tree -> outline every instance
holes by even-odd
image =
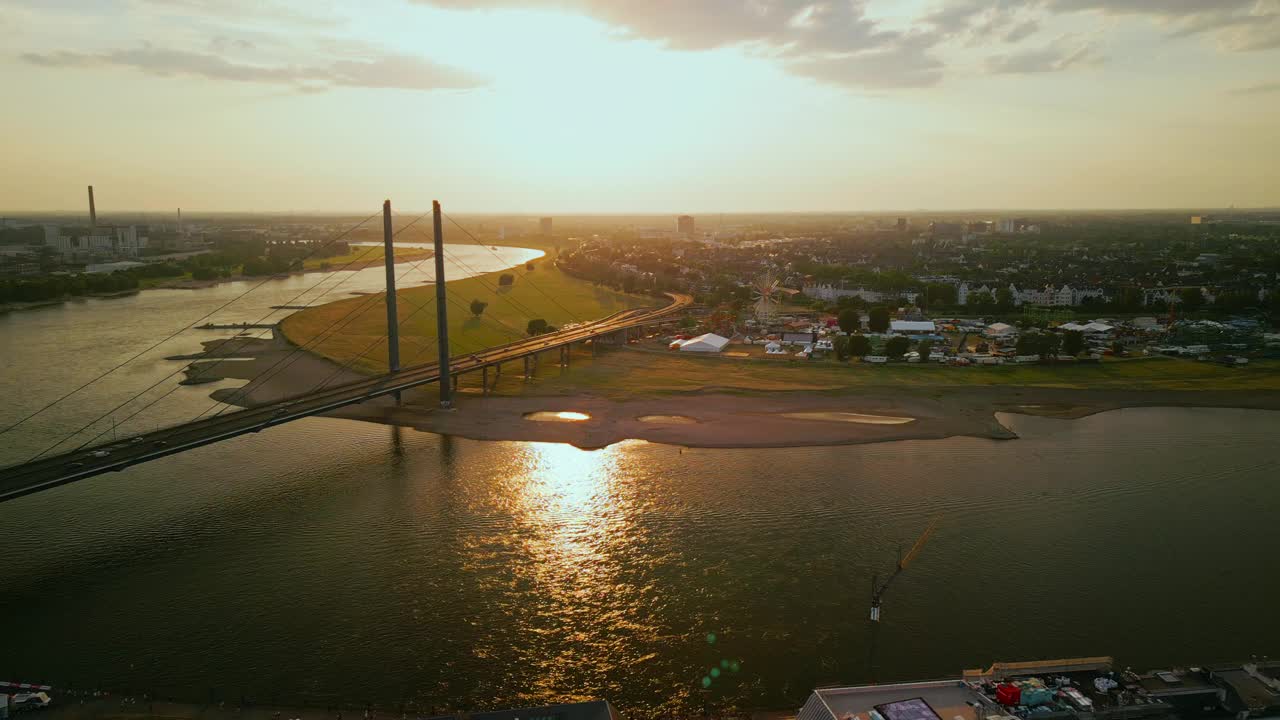
[[[850,355],[850,336],[836,336],[833,341],[833,349],[838,361],[846,361]]]
[[[538,318],[530,320],[527,325],[527,333],[531,336],[533,336],[555,332],[556,328],[548,324],[545,319]]]
[[[1042,358],[1053,357],[1058,354],[1061,343],[1061,338],[1057,334],[1047,333],[1043,335],[1041,354]]]
[[[910,346],[910,340],[904,336],[894,336],[889,339],[885,346],[885,352],[888,357],[896,359],[900,358],[906,353]]]
[[[513,274],[507,273],[503,273],[499,278],[498,286],[513,286],[515,278]]]
[[[995,297],[997,308],[1003,310],[1009,310],[1014,308],[1015,304],[1012,291],[1007,287],[1002,287],[997,289]]]
[[[871,331],[881,333],[885,332],[889,329],[890,323],[890,316],[888,308],[882,306],[878,306],[871,309],[868,316],[868,324]]]
[[[838,325],[842,331],[849,334],[853,334],[860,328],[861,320],[861,315],[855,308],[845,308],[840,311],[837,317]]]
[[[1189,287],[1178,290],[1178,296],[1181,302],[1181,308],[1188,312],[1193,312],[1201,308],[1204,302],[1204,297],[1200,287]]]
[[[958,291],[956,286],[948,283],[928,283],[918,298],[925,309],[945,307],[955,305],[958,297]]]
[[[481,316],[489,304],[479,299],[473,299],[470,304],[470,311],[477,319]]]
[[[921,340],[917,345],[917,351],[919,354],[921,362],[927,362],[932,354],[932,341],[928,340]]]
[[[853,335],[848,337],[849,344],[848,347],[850,357],[862,357],[868,355],[871,351],[871,344],[869,338],[863,335]]]
[[[1070,330],[1063,333],[1061,339],[1062,352],[1067,355],[1074,356],[1078,355],[1084,348],[1084,336],[1082,332],[1077,330]]]
[[[983,291],[979,292],[974,292],[969,294],[966,299],[966,306],[977,309],[987,309],[995,306],[995,298],[990,292]]]

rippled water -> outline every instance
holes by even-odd
[[[129,687],[199,700],[210,697],[395,703],[408,697],[444,710],[490,708],[580,697],[608,697],[632,717],[711,707],[797,707],[814,684],[869,680],[867,604],[872,574],[887,572],[934,515],[942,518],[930,543],[887,595],[877,655],[880,679],[934,677],[999,660],[1111,654],[1136,667],[1205,662],[1276,652],[1280,639],[1275,558],[1280,550],[1280,412],[1135,408],[1076,420],[1007,416],[1020,441],[958,439],[825,448],[699,451],[632,441],[593,452],[555,444],[474,442],[348,421],[309,419],[0,505],[0,545],[5,561],[0,591],[0,671],[10,679]],[[5,369],[0,423],[116,358],[131,345],[206,309],[203,292],[159,291],[0,317]],[[90,406],[161,377],[173,367],[161,356],[198,348],[199,333],[129,371]],[[0,449],[12,459],[89,409],[73,408],[35,423]],[[208,407],[208,385],[174,393],[174,418]],[[723,660],[739,664],[702,689],[701,679]]]
[[[123,684],[205,698],[211,687],[231,696],[396,701],[407,697],[442,708],[490,707],[601,695],[637,715],[702,706],[796,706],[814,684],[868,679],[868,586],[938,513],[943,517],[929,545],[888,594],[879,646],[880,678],[933,677],[996,660],[1112,653],[1136,667],[1243,657],[1280,645],[1280,622],[1271,606],[1280,587],[1270,559],[1280,547],[1280,461],[1274,448],[1280,415],[1258,411],[1135,408],[1072,421],[1016,416],[1005,418],[1024,439],[917,441],[846,447],[754,450],[690,450],[632,441],[593,452],[555,444],[474,442],[346,421],[314,418],[0,506],[0,542],[7,560],[0,601],[6,632],[3,669],[18,678]],[[700,678],[723,659],[740,663],[702,692]]]
[[[78,300],[55,306],[0,314],[0,393],[0,429],[14,422],[117,365],[128,362],[121,370],[0,438],[0,466],[25,460],[115,407],[121,407],[77,436],[75,445],[100,435],[108,441],[113,432],[123,435],[190,420],[218,405],[208,397],[216,388],[240,386],[235,380],[175,389],[165,378],[185,365],[164,358],[201,352],[201,342],[234,336],[234,331],[180,330],[191,324],[264,323],[278,322],[294,310],[272,310],[275,305],[317,305],[385,288],[385,272],[382,266],[360,270],[292,275],[286,278],[230,282],[195,290],[155,289],[120,298]],[[446,274],[451,280],[503,269],[542,255],[541,251],[504,247],[491,251],[488,247],[446,244]],[[397,264],[397,287],[403,289],[434,281],[433,260]],[[158,347],[131,361],[142,350],[173,335]],[[155,404],[131,419],[132,412],[155,400]],[[266,337],[270,330],[247,332],[249,336]],[[426,247],[420,243],[396,243],[406,247]],[[137,402],[125,404],[138,393],[144,393]]]

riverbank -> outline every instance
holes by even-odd
[[[81,301],[92,298],[97,299],[109,299],[125,297],[136,295],[143,288],[133,288],[124,290],[110,292],[88,293],[81,295],[65,295],[59,298],[25,303],[21,302],[5,303],[0,303],[0,314],[8,312],[30,310],[62,305],[68,302]]]
[[[268,276],[257,275],[253,276],[240,274],[204,280],[197,280],[192,278],[160,280],[147,288],[166,289],[202,289],[215,286],[222,283],[242,281],[259,281],[269,277],[282,278],[313,273],[325,273],[343,271],[357,271],[384,265],[384,254],[382,249],[365,248],[365,251],[356,251],[340,256],[306,260],[303,269],[279,273]],[[433,251],[414,248],[397,248],[396,264],[411,262],[421,262],[434,256]],[[367,257],[367,259],[356,261],[357,257]]]
[[[1261,367],[1258,375],[1227,376],[1198,388],[1184,376],[1174,387],[1157,375],[1143,382],[1149,368],[1130,366],[1121,377],[1096,375],[1093,387],[1082,387],[1076,375],[1045,376],[1051,380],[959,385],[958,381],[990,370],[942,368],[929,385],[921,375],[912,382],[892,382],[875,367],[842,368],[851,377],[846,385],[821,385],[790,374],[804,372],[803,366],[777,374],[766,384],[743,372],[725,372],[722,364],[702,359],[688,360],[698,366],[719,366],[722,370],[700,386],[687,384],[699,376],[690,372],[676,389],[646,380],[671,369],[662,365],[663,356],[625,350],[603,351],[596,357],[579,347],[568,368],[542,361],[529,381],[522,379],[519,363],[512,363],[503,376],[491,370],[489,388],[482,387],[479,372],[460,377],[453,411],[440,411],[434,386],[406,393],[401,405],[377,402],[341,408],[330,415],[480,440],[560,442],[583,448],[599,448],[630,439],[699,448],[787,447],[841,445],[965,436],[1009,440],[1017,436],[998,421],[998,413],[1016,413],[1068,419],[1129,407],[1205,407],[1280,410],[1280,391],[1268,389],[1275,373]],[[329,379],[360,377],[341,365],[306,352],[292,353],[288,371],[255,380],[243,390],[219,390],[214,398],[239,405],[254,406],[304,392]],[[291,353],[287,342],[281,338],[237,346],[236,355],[253,359],[197,370],[195,380],[206,382],[227,377],[249,379]],[[533,413],[582,413],[586,419],[545,423],[528,418]],[[1167,377],[1177,377],[1180,366],[1166,365]],[[232,347],[208,343],[215,354]],[[892,424],[882,424],[884,418],[900,418]]]

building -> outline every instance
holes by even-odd
[[[1208,220],[1208,216],[1198,215],[1194,215],[1190,217],[1190,224],[1195,225],[1205,224]]]
[[[542,217],[539,221],[540,234],[544,235],[548,235],[552,234],[553,224],[553,218],[549,217]]]
[[[146,263],[134,261],[119,261],[110,263],[90,264],[86,265],[85,272],[91,274],[109,273],[141,267],[145,266]]]
[[[1003,708],[971,688],[961,679],[950,680],[849,687],[815,689],[797,715],[797,720],[862,720],[879,716],[885,720],[983,720],[991,716],[1005,718]]]
[[[713,333],[708,333],[679,342],[678,349],[682,352],[693,352],[716,353],[720,352],[729,344],[729,339]]]
[[[965,229],[963,223],[951,222],[930,222],[930,233],[935,239],[943,237],[947,237],[958,238],[964,235]]]
[[[857,297],[869,303],[877,303],[887,300],[900,298],[910,303],[914,303],[919,295],[916,291],[884,292],[861,287],[848,289],[827,284],[815,284],[811,283],[803,286],[803,292],[807,297],[829,301],[835,301],[842,297]]]
[[[681,215],[677,217],[677,233],[686,237],[691,238],[695,236],[695,220],[693,216],[687,215]]]
[[[906,335],[931,335],[936,334],[937,330],[934,322],[930,321],[919,321],[893,320],[890,324],[890,331],[895,334]]]
[[[908,227],[908,219],[904,217],[898,217],[896,223],[896,227],[899,232],[903,232],[907,231]]]

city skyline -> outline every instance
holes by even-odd
[[[84,185],[96,185],[104,211],[347,212],[390,198],[401,208],[424,208],[436,196],[458,212],[593,214],[893,211],[1275,207],[1280,199],[1274,168],[1280,158],[1280,88],[1273,71],[1280,45],[1280,5],[1272,0],[1230,0],[1212,6],[1132,0],[920,1],[639,3],[596,0],[385,0],[360,13],[333,5],[208,3],[195,0],[135,0],[106,3],[12,3],[0,9],[0,28],[11,40],[0,69],[14,109],[0,120],[0,131],[17,141],[0,187],[4,212],[74,211],[83,206]]]

